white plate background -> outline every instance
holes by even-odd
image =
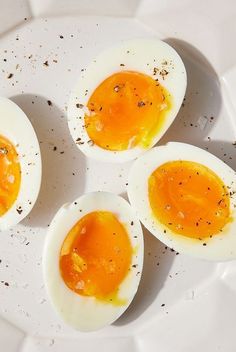
[[[62,204],[72,200],[85,192],[101,190],[124,194],[130,163],[118,165],[104,164],[86,159],[73,143],[68,130],[66,118],[67,102],[81,69],[102,50],[118,41],[140,37],[156,37],[165,40],[176,48],[186,65],[188,77],[186,100],[174,123],[159,143],[163,144],[170,140],[188,142],[204,148],[226,161],[232,168],[236,169],[236,148],[232,144],[236,139],[236,51],[235,46],[236,28],[235,24],[236,4],[235,0],[225,0],[223,6],[213,0],[200,1],[186,0],[158,2],[154,0],[103,0],[98,1],[48,0],[0,0],[0,95],[11,98],[25,111],[34,126],[40,142],[43,162],[43,181],[39,199],[30,216],[14,229],[0,234],[0,350],[4,352],[62,352],[93,351],[102,352],[115,351],[140,352],[157,350],[163,352],[235,351],[236,293],[236,262],[214,264],[175,254],[165,247],[149,233],[145,233],[145,266],[139,291],[129,310],[113,325],[95,333],[79,333],[64,325],[54,312],[46,296],[42,278],[41,255],[47,228],[53,215]],[[13,78],[7,79],[9,73],[13,73]],[[48,100],[53,103],[49,107]]]

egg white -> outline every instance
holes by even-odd
[[[25,114],[15,103],[8,99],[0,96],[0,135],[7,138],[15,147],[18,154],[21,170],[21,181],[19,193],[16,200],[10,209],[5,214],[0,217],[0,231],[5,230],[15,225],[28,215],[36,202],[40,188],[42,170],[40,149],[36,134],[29,120]]]
[[[130,171],[128,185],[128,194],[131,204],[135,210],[137,216],[148,230],[156,237],[165,244],[178,252],[188,254],[203,259],[215,261],[222,261],[236,259],[236,193],[230,197],[230,204],[231,216],[233,220],[224,227],[223,232],[220,232],[209,239],[198,241],[173,232],[158,221],[158,219],[154,216],[149,202],[148,193],[148,181],[149,177],[156,168],[167,162],[177,160],[184,160],[196,162],[206,166],[213,171],[219,176],[226,186],[229,186],[232,192],[236,192],[236,172],[215,156],[204,150],[188,144],[171,142],[166,145],[154,148],[146,153],[135,161]],[[206,247],[202,244],[206,242]]]
[[[92,143],[86,131],[84,118],[88,101],[93,92],[102,81],[114,73],[128,70],[140,72],[148,75],[156,79],[158,78],[160,83],[169,91],[173,99],[173,105],[167,116],[165,123],[157,133],[150,146],[150,149],[160,139],[175,119],[183,100],[186,89],[187,80],[185,67],[180,57],[174,49],[166,43],[162,41],[154,39],[138,39],[121,42],[121,44],[110,48],[100,54],[86,69],[81,75],[77,84],[71,95],[68,108],[68,123],[71,134],[74,141],[83,153],[90,157],[103,161],[116,162],[124,162],[135,158],[147,150],[139,146],[123,151],[112,151],[106,150]],[[159,72],[154,76],[154,67],[162,68],[167,70],[168,74],[164,77]],[[82,104],[81,108],[77,108],[75,104]],[[168,65],[161,65],[166,61]]]
[[[73,327],[81,331],[91,331],[99,329],[115,321],[127,308],[133,299],[138,287],[142,271],[143,261],[143,238],[142,229],[139,221],[134,216],[134,214],[128,202],[116,195],[104,192],[94,192],[82,196],[70,204],[66,204],[62,206],[55,216],[51,224],[46,238],[43,256],[43,267],[44,279],[47,290],[52,303],[55,309],[66,322]],[[126,227],[132,246],[135,250],[129,272],[119,288],[118,297],[127,300],[127,304],[123,306],[117,306],[98,300],[94,297],[86,297],[78,294],[69,289],[66,285],[60,274],[59,261],[61,247],[66,236],[75,223],[88,213],[101,210],[109,211],[115,214],[118,218]],[[135,264],[135,268],[131,266]]]

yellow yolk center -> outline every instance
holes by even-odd
[[[119,286],[127,275],[131,264],[132,252],[131,244],[126,230],[113,213],[106,211],[96,211],[86,215],[79,220],[70,231],[65,239],[60,252],[60,269],[62,277],[66,285],[72,290],[80,295],[89,296],[93,296],[101,300],[108,301],[114,304],[122,304],[116,297]]]
[[[0,216],[4,215],[11,207],[15,201],[18,195],[20,187],[21,177],[21,171],[20,164],[18,160],[18,155],[14,146],[11,142],[4,137],[0,135]]]
[[[157,81],[145,74],[131,71],[122,71],[114,74],[102,82],[95,90],[91,96],[88,103],[89,114],[85,116],[85,124],[87,132],[91,140],[97,145],[104,149],[115,151],[119,151],[129,149],[138,145],[144,148],[149,147],[157,133],[160,131],[166,119],[166,113],[171,109],[170,95]]]
[[[149,201],[154,214],[159,221],[174,232],[188,237],[197,238],[202,238],[209,237],[220,232],[223,228],[230,220],[230,206],[229,195],[226,187],[221,179],[211,170],[205,166],[196,162],[184,161],[172,161],[164,164],[157,168],[151,175],[148,181]]]

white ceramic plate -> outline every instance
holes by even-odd
[[[207,0],[203,3],[189,0],[157,2],[153,0],[103,0],[98,1],[48,0],[0,0],[0,95],[8,97],[17,103],[29,117],[37,133],[41,147],[43,163],[43,180],[38,202],[29,217],[12,230],[1,233],[0,258],[0,350],[6,352],[62,352],[93,351],[102,352],[115,351],[140,352],[157,350],[163,352],[235,351],[236,267],[235,262],[214,264],[175,254],[165,247],[149,233],[145,234],[145,264],[141,284],[137,295],[127,312],[113,325],[95,333],[80,333],[63,324],[53,310],[46,295],[42,277],[41,256],[47,228],[53,215],[61,205],[88,191],[102,190],[124,195],[126,182],[130,163],[115,165],[105,164],[85,159],[71,139],[66,120],[67,102],[81,69],[101,51],[116,42],[139,37],[154,37],[163,39],[174,46],[184,60],[188,75],[188,85],[186,99],[174,123],[158,144],[162,144],[171,140],[186,142],[205,148],[228,163],[232,168],[236,169],[236,149],[233,144],[236,139],[236,70],[235,27],[236,5],[235,0],[224,0],[224,6],[217,7],[216,1]],[[13,78],[7,79],[9,73],[13,73]]]

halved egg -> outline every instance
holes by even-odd
[[[62,318],[69,324],[80,331],[91,331],[96,330],[115,321],[127,308],[131,302],[137,290],[142,272],[143,258],[143,238],[141,225],[136,219],[130,206],[123,198],[113,194],[102,192],[95,192],[83,196],[72,203],[64,205],[55,216],[51,224],[47,236],[43,256],[43,267],[45,284],[53,305]]]
[[[0,231],[15,225],[28,215],[36,201],[40,187],[41,181],[41,157],[39,145],[35,132],[30,122],[24,113],[15,103],[8,99],[0,97]]]
[[[110,48],[102,53],[82,72],[77,85],[71,96],[68,112],[68,122],[71,134],[76,144],[86,155],[103,161],[120,162],[131,160],[153,146],[162,136],[169,127],[175,118],[182,103],[186,88],[186,72],[183,62],[175,50],[163,41],[152,39],[138,39],[123,42],[119,45]]]
[[[135,161],[129,174],[128,193],[131,204],[135,210],[137,215],[145,226],[151,233],[168,246],[179,252],[210,260],[230,260],[236,258],[236,172],[215,156],[206,151],[194,146],[182,143],[171,142],[166,145],[154,148]]]

